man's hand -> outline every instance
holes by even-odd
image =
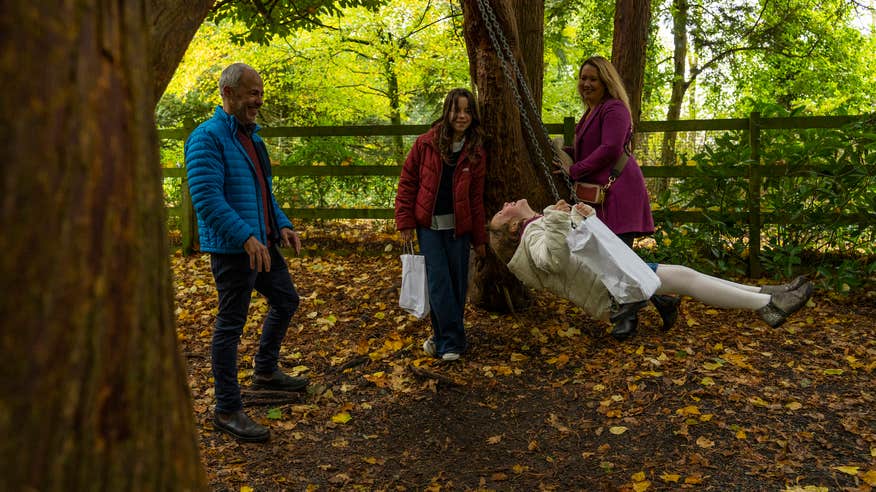
[[[244,248],[250,259],[250,267],[257,272],[266,272],[270,271],[270,262],[271,264],[270,252],[267,247],[257,240],[254,236],[250,236],[244,244]]]
[[[285,227],[280,230],[281,242],[281,246],[285,248],[292,247],[294,248],[296,255],[300,254],[301,247],[301,243],[298,234],[293,230]]]
[[[408,242],[413,240],[414,236],[414,229],[412,228],[410,229],[406,229],[400,230],[400,234],[402,242]]]

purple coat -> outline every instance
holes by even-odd
[[[586,112],[576,126],[574,145],[571,154],[575,162],[570,170],[571,180],[603,184],[608,183],[611,170],[618,160],[626,144],[632,136],[630,114],[625,105],[618,99],[608,99],[592,110],[593,114],[586,120]],[[603,204],[596,206],[597,216],[616,234],[630,233],[651,234],[654,230],[648,194],[643,175],[634,157],[630,156],[622,173],[612,185]]]

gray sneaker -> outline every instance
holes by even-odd
[[[800,275],[788,283],[777,285],[766,285],[761,287],[760,291],[761,293],[772,294],[782,292],[786,292],[798,289],[809,281],[805,275]]]
[[[428,356],[432,357],[436,357],[436,347],[433,338],[429,337],[423,344],[423,350]]]
[[[778,292],[771,294],[771,299],[767,305],[757,310],[762,319],[772,327],[778,327],[786,321],[787,317],[794,313],[806,305],[813,292],[813,287],[811,283],[806,282],[796,289],[784,292]]]

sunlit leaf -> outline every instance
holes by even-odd
[[[638,482],[645,480],[645,476],[646,477],[644,472],[640,471],[632,475],[631,478],[633,481]]]
[[[680,480],[680,475],[676,474],[675,474],[664,473],[660,475],[660,477],[663,481],[676,483]]]
[[[332,422],[341,424],[345,424],[352,419],[351,415],[347,412],[341,412],[331,417]]]
[[[628,428],[624,426],[614,426],[609,428],[609,432],[615,435],[620,435],[624,433],[628,430]]]
[[[832,468],[848,475],[857,475],[858,471],[859,471],[859,467],[855,466],[836,466]]]

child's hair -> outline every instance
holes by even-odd
[[[521,239],[520,232],[521,223],[517,224],[520,226],[516,232],[512,232],[510,229],[512,222],[510,221],[498,227],[494,227],[488,223],[488,228],[490,247],[501,261],[506,264],[510,262],[518,247]]]

